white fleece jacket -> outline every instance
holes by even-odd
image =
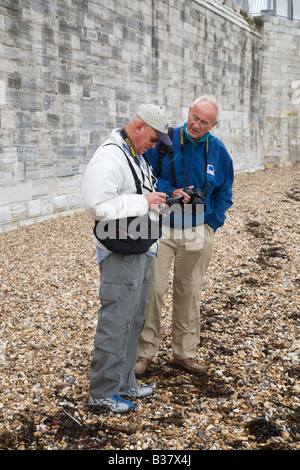
[[[140,181],[145,182],[142,186],[143,195],[137,194],[135,183],[133,176],[126,158],[122,150],[115,145],[105,145],[109,143],[113,143],[126,150],[126,145],[119,133],[119,129],[113,130],[109,139],[97,149],[87,167],[83,178],[82,189],[84,207],[89,217],[94,220],[112,220],[120,218],[139,216],[147,214],[148,210],[148,203],[145,195],[151,191],[155,190],[152,185],[152,169],[148,175],[148,170],[141,167],[132,162]],[[157,214],[153,211],[149,211],[149,215],[153,220],[157,220]],[[97,245],[103,247],[98,242]]]

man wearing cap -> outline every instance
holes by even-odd
[[[101,276],[99,297],[101,301],[97,328],[94,341],[94,350],[90,368],[89,406],[107,407],[112,411],[121,413],[129,411],[135,407],[132,402],[123,398],[141,398],[153,394],[153,388],[148,386],[137,386],[134,370],[136,360],[138,336],[143,326],[150,280],[150,261],[156,254],[158,247],[157,241],[152,244],[146,253],[138,254],[121,254],[110,251],[94,236],[94,240]],[[143,154],[149,149],[155,147],[159,141],[171,145],[168,135],[168,119],[163,108],[153,104],[141,105],[124,128],[113,130],[108,140],[98,148],[88,165],[84,175],[82,188],[84,205],[89,217],[95,221],[123,219],[148,214],[151,220],[157,221],[160,213],[159,207],[163,207],[166,199],[166,193],[156,191],[156,179]],[[137,176],[141,183],[142,194],[138,194],[130,164],[134,167]]]

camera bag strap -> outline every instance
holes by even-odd
[[[136,189],[138,194],[142,194],[142,184],[138,177],[136,172],[130,160],[130,159],[126,153],[119,145],[112,143],[108,143],[103,146],[103,147],[105,146],[114,145],[121,149],[124,154],[126,158],[133,176],[134,177]],[[147,163],[148,164],[147,160],[145,158],[145,160]]]

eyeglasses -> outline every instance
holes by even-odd
[[[191,119],[192,119],[194,123],[202,127],[207,127],[212,125],[214,123],[208,123],[210,122],[200,120],[196,115],[191,115]]]
[[[145,123],[145,127],[146,127],[149,133],[151,140],[150,138],[151,142],[151,143],[155,143],[159,142],[159,138],[158,137],[154,137],[152,136],[147,123]]]

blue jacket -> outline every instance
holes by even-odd
[[[192,215],[192,225],[199,225],[199,223],[208,223],[215,231],[223,225],[226,217],[225,213],[232,204],[232,188],[234,176],[233,163],[231,158],[225,146],[220,140],[209,133],[201,139],[195,144],[186,132],[186,122],[183,127],[184,131],[184,160],[180,146],[180,133],[181,127],[174,128],[173,140],[173,159],[175,166],[177,188],[173,184],[169,154],[165,155],[162,160],[161,171],[159,175],[157,175],[158,154],[159,143],[155,149],[151,149],[147,151],[146,156],[153,168],[155,173],[158,177],[157,186],[157,190],[171,196],[174,190],[178,188],[184,188],[186,184],[190,186],[204,190],[205,178],[206,173],[207,188],[204,202],[205,206],[204,218],[199,222],[200,219]],[[169,221],[171,227],[183,228],[183,224],[182,214],[180,215],[181,223],[180,227],[178,223],[178,217],[172,213]],[[208,139],[207,165],[205,170],[205,148],[207,136]],[[189,204],[185,204],[185,212],[192,206]]]

